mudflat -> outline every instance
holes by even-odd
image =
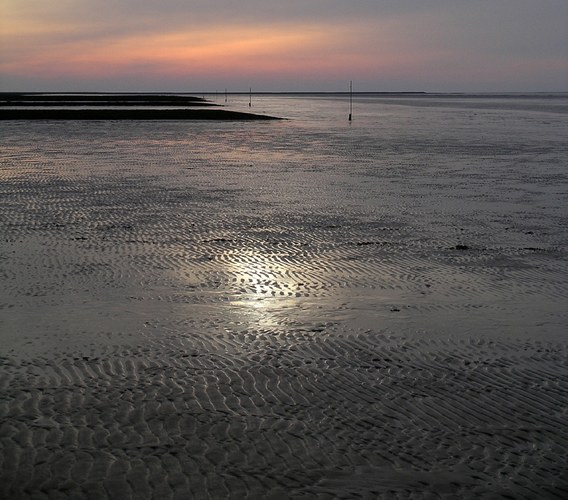
[[[163,94],[74,94],[0,93],[0,120],[267,120],[276,118],[265,115],[223,109],[200,97]]]
[[[366,100],[368,117],[357,115],[351,126],[335,120],[344,101],[270,98],[256,106],[292,119],[266,123],[153,121],[120,122],[106,121],[4,121],[0,157],[0,339],[0,497],[22,498],[562,498],[567,492],[568,404],[567,215],[563,204],[566,150],[559,113],[529,112],[476,108],[475,115],[448,106],[399,106]]]
[[[0,109],[0,120],[269,120],[278,118],[262,115],[219,109],[112,109],[85,109],[81,110],[71,109]]]

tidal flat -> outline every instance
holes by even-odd
[[[562,498],[568,495],[568,189],[568,95],[483,96],[355,96],[352,123],[347,122],[347,96],[252,96],[230,96],[226,110],[288,118],[274,121],[1,121],[0,138],[0,495],[4,498],[474,498]]]

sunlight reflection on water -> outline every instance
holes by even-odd
[[[566,446],[568,290],[567,144],[565,115],[488,100],[448,101],[409,99],[397,104],[377,98],[356,101],[353,124],[347,124],[346,99],[266,97],[253,103],[290,120],[268,123],[140,122],[0,122],[0,335],[3,397],[0,405],[5,482],[21,496],[128,497],[310,497],[423,496],[425,491],[439,497],[527,496],[537,498],[568,490],[561,475]]]
[[[214,303],[222,315],[238,308],[242,321],[269,327],[299,322],[341,320],[347,330],[369,325],[412,332],[429,325],[433,330],[451,332],[457,322],[469,331],[506,331],[510,333],[560,332],[565,325],[566,284],[559,278],[566,269],[563,257],[568,240],[563,186],[567,183],[564,101],[539,99],[470,99],[357,97],[352,124],[347,123],[347,98],[312,98],[255,96],[252,111],[287,117],[284,121],[266,123],[232,122],[70,122],[2,123],[3,145],[0,168],[7,221],[4,225],[6,251],[20,254],[19,275],[10,275],[1,302],[21,310],[31,300],[76,305],[77,319],[81,316],[80,296],[102,306],[124,293],[125,310],[146,317],[148,309],[167,322],[170,315]],[[21,251],[34,237],[47,252],[35,256]],[[229,108],[248,107],[248,96],[233,96]],[[469,250],[455,250],[457,244]]]

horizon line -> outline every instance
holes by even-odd
[[[213,91],[209,90],[191,91],[85,91],[66,91],[62,90],[52,91],[43,91],[39,90],[29,91],[18,91],[0,90],[0,95],[44,95],[48,94],[75,95],[182,95],[247,95],[251,94],[256,95],[349,95],[352,93],[354,95],[403,95],[511,95],[534,94],[563,94],[568,93],[568,89],[557,91],[536,90],[518,91],[408,91],[316,91],[269,91],[261,90],[257,91],[245,90],[231,91],[219,90]]]

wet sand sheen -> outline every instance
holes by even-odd
[[[564,396],[568,351],[542,343],[443,342],[413,341],[364,331],[345,338],[334,335],[332,326],[310,331],[238,331],[211,336],[162,337],[162,346],[145,349],[112,349],[99,355],[50,359],[39,357],[20,362],[3,362],[3,445],[2,489],[7,498],[32,495],[55,497],[62,493],[73,497],[170,498],[180,494],[216,498],[252,496],[313,497],[397,495],[404,497],[428,493],[450,498],[478,498],[493,494],[517,497],[560,497],[566,488],[562,466],[566,446]]]
[[[285,121],[275,134],[262,124],[199,123],[189,131],[179,123],[137,122],[130,127],[109,123],[6,123],[0,169],[2,210],[0,246],[2,355],[0,359],[0,496],[8,498],[510,498],[561,498],[567,495],[568,347],[561,334],[568,294],[564,215],[558,212],[495,216],[474,217],[462,211],[439,210],[425,197],[430,211],[415,208],[425,194],[395,167],[390,171],[357,174],[346,144],[330,144],[327,158],[321,151],[323,131],[306,131]],[[399,198],[412,200],[413,211],[367,207],[368,200],[383,200],[393,184]],[[476,170],[465,169],[459,181],[467,185],[470,175],[484,177],[485,153]],[[499,199],[494,182],[480,187],[484,197]],[[446,181],[423,176],[429,190]],[[243,127],[257,140],[253,148],[243,139]],[[314,145],[300,142],[314,133]]]

